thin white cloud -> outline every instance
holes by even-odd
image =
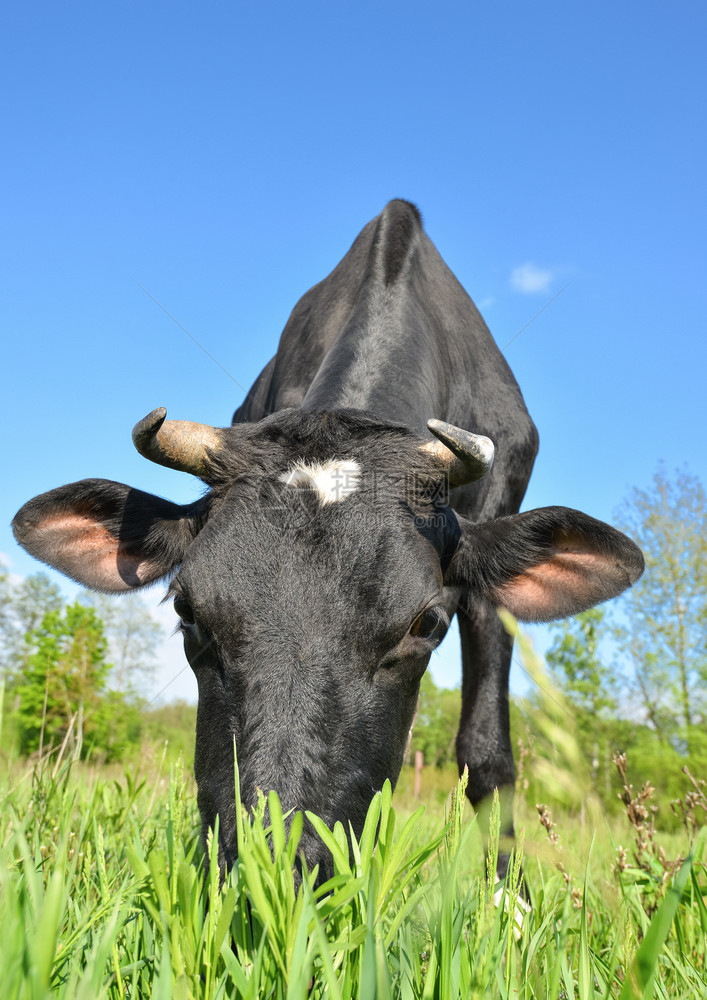
[[[548,292],[554,277],[552,271],[541,268],[529,261],[512,270],[510,280],[512,290],[525,294],[536,294]]]

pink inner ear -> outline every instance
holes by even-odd
[[[163,575],[164,571],[152,560],[121,542],[98,521],[86,515],[70,512],[47,516],[35,528],[35,551],[41,549],[43,559],[65,574],[90,588],[108,592],[123,592],[148,584]]]
[[[556,550],[546,561],[533,566],[493,590],[493,598],[521,621],[548,621],[579,613],[618,594],[630,584],[630,578],[625,568],[614,560],[593,552],[564,550]]]

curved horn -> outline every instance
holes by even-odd
[[[488,437],[477,435],[456,426],[437,419],[429,419],[427,423],[428,430],[438,438],[438,442],[429,442],[422,446],[422,450],[433,456],[445,467],[451,486],[459,486],[473,482],[481,478],[490,471],[494,458],[494,444]]]
[[[223,442],[222,433],[219,429],[206,425],[189,421],[175,420],[165,421],[167,411],[163,406],[154,410],[135,425],[132,434],[134,444],[139,453],[153,462],[176,470],[190,473],[207,480],[210,465],[209,456],[221,449]]]

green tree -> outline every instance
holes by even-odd
[[[92,726],[87,745],[93,756],[99,755],[108,761],[119,760],[137,750],[143,737],[144,719],[141,710],[141,703],[133,697],[117,691],[109,689],[104,691],[96,705],[96,709],[91,721]]]
[[[646,561],[645,575],[622,598],[614,634],[620,646],[632,663],[636,693],[652,726],[664,742],[677,740],[691,750],[699,736],[697,728],[706,722],[707,658],[707,501],[701,481],[686,470],[678,471],[671,480],[662,467],[656,474],[651,488],[644,490],[635,488],[617,514],[618,525],[631,536],[643,550]]]
[[[0,560],[0,679],[9,671],[10,657],[9,652],[14,635],[14,622],[11,609],[11,598],[12,590],[7,570],[4,564]]]
[[[143,597],[136,593],[126,594],[116,598],[85,590],[80,597],[81,601],[94,609],[104,624],[105,632],[108,641],[112,666],[110,681],[113,688],[120,692],[144,689],[155,674],[156,666],[154,657],[158,643],[163,635],[163,629],[153,617]]]
[[[46,613],[60,610],[64,604],[59,587],[42,571],[27,577],[13,587],[4,568],[0,566],[0,638],[3,671],[7,677],[21,670],[27,651],[25,636],[40,625]]]
[[[606,608],[599,607],[590,609],[562,622],[551,623],[548,628],[556,636],[545,656],[556,683],[579,712],[589,719],[598,717],[603,711],[616,709],[616,702],[613,691],[615,683],[613,673],[602,664],[598,649],[600,640],[606,633],[605,624]]]
[[[605,607],[591,609],[564,621],[552,623],[549,627],[555,638],[545,657],[555,683],[571,707],[573,727],[586,760],[591,762],[591,771],[594,784],[601,783],[603,793],[610,794],[614,745],[612,720],[617,708],[614,672],[603,665],[599,650],[600,640],[607,634]]]
[[[61,610],[64,603],[59,586],[50,580],[46,573],[40,571],[25,578],[15,587],[12,596],[12,608],[18,630],[22,636],[39,627],[44,617],[48,612]]]
[[[28,753],[50,744],[56,746],[65,740],[76,755],[88,744],[98,728],[101,700],[110,666],[106,659],[107,646],[102,623],[94,610],[75,602],[63,611],[57,610],[47,612],[38,626],[27,634],[28,653],[17,693],[19,702],[17,716],[21,752]]]
[[[460,711],[460,692],[456,689],[439,688],[434,682],[429,671],[424,674],[420,687],[419,703],[410,748],[412,755],[417,750],[423,751],[425,765],[441,766],[456,760],[455,747]]]
[[[175,761],[180,754],[189,767],[193,763],[197,705],[190,704],[181,699],[167,704],[144,709],[141,716],[143,738],[146,742],[159,745],[161,751],[166,746],[166,756],[168,761]]]

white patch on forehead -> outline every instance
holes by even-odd
[[[316,492],[322,505],[343,500],[354,492],[359,485],[360,465],[352,460],[329,460],[320,464],[309,464],[298,461],[290,470],[279,477],[280,481],[297,488],[308,489]]]

